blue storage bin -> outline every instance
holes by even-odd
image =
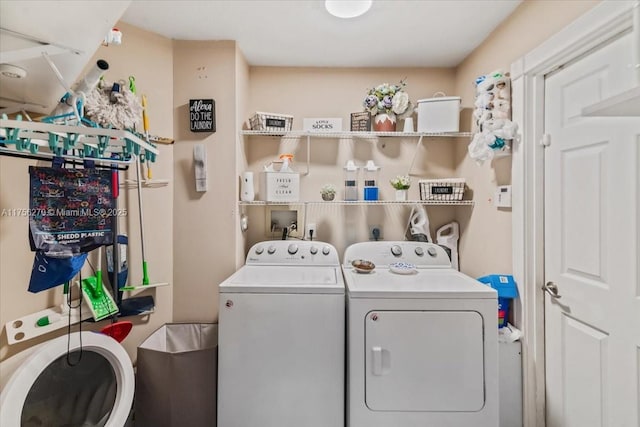
[[[495,274],[481,277],[477,279],[479,281],[490,286],[498,292],[498,324],[499,328],[506,326],[510,310],[511,300],[518,297],[518,293],[516,283],[512,275],[499,275]]]

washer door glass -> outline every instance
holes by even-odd
[[[81,356],[79,351],[72,352],[69,356],[69,362],[78,364],[69,367],[66,354],[47,366],[34,383],[27,396],[22,410],[21,421],[21,427],[52,426],[62,427],[93,426],[99,427],[105,425],[112,411],[116,397],[117,383],[114,370],[109,361],[98,353],[92,351],[84,350]]]

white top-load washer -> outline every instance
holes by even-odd
[[[414,427],[436,426],[457,427],[498,427],[497,322],[497,294],[493,289],[453,269],[445,251],[437,245],[420,242],[365,242],[352,245],[345,250],[343,269],[348,298],[348,402],[347,426],[352,427],[386,427],[391,426]],[[352,265],[353,260],[366,260],[376,264],[370,273],[359,273]]]
[[[247,255],[246,264],[220,285],[218,397],[218,427],[342,427],[344,422],[345,312],[344,282],[336,249],[329,244],[317,242],[268,241],[254,245]]]

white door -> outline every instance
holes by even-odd
[[[557,298],[545,291],[546,390],[547,427],[639,427],[640,347],[639,218],[640,210],[640,118],[581,117],[582,108],[628,89],[635,84],[628,64],[631,60],[631,40],[628,34],[547,76],[545,84],[545,133],[550,135],[551,144],[545,151],[545,281],[557,286]]]

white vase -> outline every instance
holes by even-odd
[[[407,201],[408,190],[405,189],[395,190],[395,200],[398,201]]]

